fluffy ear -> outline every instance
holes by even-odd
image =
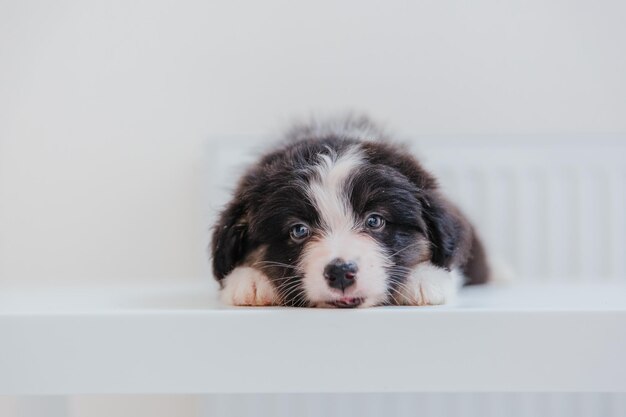
[[[471,227],[460,212],[452,204],[447,201],[435,191],[433,190],[427,192],[422,200],[423,206],[423,216],[427,226],[427,230],[431,245],[431,262],[435,265],[449,270],[453,267],[458,266],[465,261],[468,245],[471,245]]]
[[[236,197],[226,208],[221,214],[219,219],[214,228],[212,239],[212,255],[213,271],[216,278],[219,281],[227,275],[243,260],[247,250],[247,240],[248,226],[245,220],[246,208],[243,202]]]

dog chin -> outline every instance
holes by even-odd
[[[322,308],[340,308],[344,309],[349,308],[364,308],[371,307],[383,304],[384,296],[367,296],[360,294],[353,294],[349,295],[341,294],[337,294],[324,300],[311,302],[312,306]]]

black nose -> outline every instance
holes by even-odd
[[[330,287],[344,290],[355,283],[356,275],[358,268],[354,262],[347,262],[339,258],[337,258],[329,263],[324,270],[324,275]]]

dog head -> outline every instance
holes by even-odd
[[[358,140],[353,138],[329,135],[324,137],[298,139],[265,156],[245,174],[238,186],[233,199],[222,213],[214,231],[212,246],[214,274],[218,280],[224,279],[236,266],[247,265],[262,271],[274,285],[281,302],[286,305],[344,307],[373,306],[392,302],[414,267],[423,262],[430,262],[439,267],[449,269],[453,264],[463,229],[462,221],[439,195],[433,177],[403,148],[383,142]]]

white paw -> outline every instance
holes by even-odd
[[[461,282],[461,277],[459,272],[455,270],[449,271],[435,266],[428,262],[424,262],[416,267],[411,274],[401,291],[402,295],[400,304],[421,306],[430,305],[439,305],[451,302],[455,297]]]
[[[267,277],[261,272],[253,268],[241,266],[236,268],[228,275],[224,279],[224,283],[220,295],[220,299],[224,304],[238,306],[265,306],[277,304],[277,298],[274,288]]]

